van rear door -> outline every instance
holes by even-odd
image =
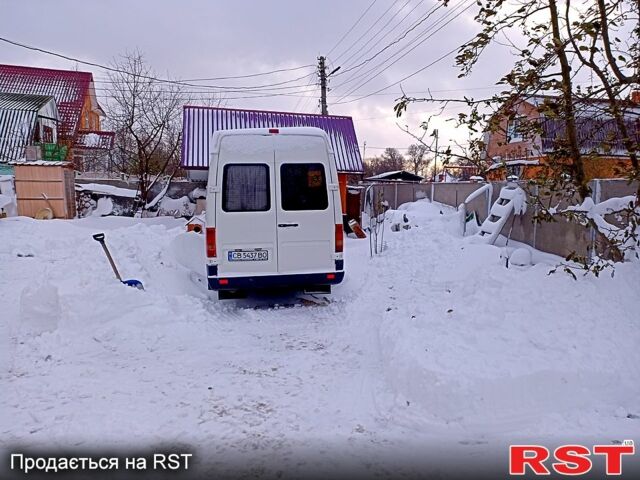
[[[218,159],[218,174],[221,198],[216,207],[216,222],[220,261],[217,272],[221,276],[273,275],[278,273],[278,251],[277,247],[274,155],[273,136],[256,134],[254,135],[226,135],[221,141]]]
[[[335,270],[335,262],[333,258],[335,227],[333,196],[329,189],[329,184],[336,184],[337,180],[329,167],[329,158],[324,138],[310,135],[288,135],[274,135],[275,151],[275,167],[278,178],[277,206],[278,273],[285,274],[330,272]]]

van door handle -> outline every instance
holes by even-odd
[[[278,227],[282,228],[287,227],[297,227],[300,225],[297,223],[282,223],[278,224]]]

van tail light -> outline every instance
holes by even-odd
[[[214,227],[206,227],[206,254],[208,258],[214,258],[217,256],[216,245],[216,232]]]
[[[335,253],[339,253],[343,252],[344,243],[343,228],[342,224],[336,224],[335,227]]]

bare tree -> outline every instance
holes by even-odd
[[[471,144],[475,151],[469,157],[482,158],[483,143],[479,138],[483,132],[498,132],[504,119],[518,120],[518,129],[523,138],[540,138],[551,129],[555,133],[544,138],[549,141],[544,150],[545,164],[530,182],[544,193],[530,197],[538,204],[542,219],[552,221],[557,214],[593,227],[609,242],[608,248],[621,252],[636,249],[640,243],[640,181],[638,117],[638,103],[630,100],[630,94],[639,88],[640,75],[640,0],[487,0],[479,3],[475,19],[481,29],[477,35],[460,46],[455,62],[461,69],[460,77],[468,76],[490,45],[499,44],[509,48],[514,56],[512,67],[497,81],[505,90],[489,98],[414,98],[403,96],[394,107],[398,116],[413,102],[435,102],[443,107],[453,102],[461,102],[469,107],[468,113],[458,114],[458,126],[465,126],[477,141]],[[586,165],[599,158],[606,162],[614,150],[624,153],[628,161],[624,172],[630,181],[637,181],[639,186],[632,202],[627,202],[616,212],[607,210],[607,214],[628,214],[628,231],[611,233],[604,230],[592,210],[581,208],[565,209],[562,213],[548,204],[560,197],[573,202],[578,199],[585,205],[592,203]],[[536,95],[545,99],[536,107],[541,115],[521,120],[517,118],[522,101]],[[591,78],[591,85],[582,89],[578,82],[580,76]],[[585,259],[585,269],[598,273],[599,266],[591,264]],[[446,7],[450,0],[441,0]]]
[[[405,160],[404,156],[395,148],[390,147],[385,149],[382,155],[365,161],[365,177],[371,176],[390,171],[402,170],[404,168]]]
[[[414,174],[424,176],[431,161],[427,156],[428,149],[423,143],[417,143],[409,146],[407,153],[407,159],[406,161],[408,166]]]
[[[116,133],[115,141],[114,164],[122,172],[138,176],[138,208],[145,209],[150,201],[150,193],[155,184],[166,174],[169,182],[178,169],[182,136],[182,106],[188,99],[179,83],[158,80],[140,52],[126,53],[113,63],[114,70],[109,73],[110,84],[109,89],[110,99],[107,104],[107,117],[111,127]]]

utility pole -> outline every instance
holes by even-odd
[[[363,160],[366,159],[366,139],[363,143],[363,156],[362,154]]]
[[[328,77],[329,77],[338,71],[341,67],[339,66],[332,71],[328,75],[326,72],[326,57],[320,56],[318,59],[318,74],[320,78],[321,95],[320,99],[321,113],[323,115],[328,115],[327,96],[327,90],[328,92],[327,83]]]
[[[435,137],[435,148],[434,165],[434,169],[433,180],[435,183],[437,176],[437,169],[438,149],[438,135],[439,137],[438,129],[434,129],[434,130],[431,136]]]
[[[327,98],[327,78],[325,60],[326,60],[324,56],[320,56],[318,59],[318,71],[320,79],[321,95],[320,99],[321,113],[323,115],[328,115]]]

